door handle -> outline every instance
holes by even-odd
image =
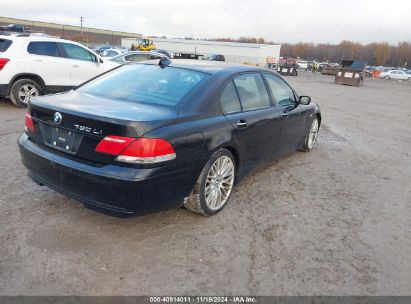
[[[237,123],[237,127],[239,128],[243,128],[247,127],[248,123],[246,121],[242,120],[238,120]]]
[[[42,62],[42,60],[40,59],[35,59],[32,61],[37,62]]]
[[[79,67],[79,66],[75,64],[76,65],[71,66],[77,68]]]

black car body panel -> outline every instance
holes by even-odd
[[[32,142],[26,135],[22,135],[19,140],[19,144],[22,161],[28,171],[29,176],[38,184],[44,184],[57,191],[81,201],[88,207],[93,207],[102,211],[105,210],[114,215],[130,215],[135,214],[142,215],[162,210],[180,206],[184,198],[188,196],[206,160],[201,160],[181,166],[151,168],[133,168],[113,165],[99,166],[93,163],[79,162],[78,159],[71,158],[40,146]]]
[[[32,117],[36,132],[27,130],[18,141],[22,160],[30,177],[35,181],[81,201],[88,206],[121,214],[145,214],[179,206],[190,193],[205,164],[213,153],[221,148],[226,148],[233,154],[237,167],[236,183],[248,173],[259,166],[302,147],[306,133],[313,119],[321,116],[317,104],[284,106],[276,105],[273,95],[265,82],[270,101],[269,107],[224,115],[220,102],[220,96],[227,83],[235,76],[250,73],[278,75],[268,70],[254,67],[215,62],[177,60],[172,66],[184,69],[198,70],[210,75],[181,99],[175,107],[167,107],[141,104],[134,106],[120,100],[111,100],[74,91],[32,99],[28,111]],[[94,151],[99,142],[107,135],[166,139],[175,150],[176,158],[160,164],[128,164],[117,161],[115,156]],[[68,148],[58,143],[53,128],[66,135],[70,132]],[[58,126],[53,120],[53,114],[60,112],[63,118]],[[241,128],[237,126],[238,121],[247,121],[247,126]],[[299,96],[294,92],[297,101]],[[151,62],[142,64],[158,64]]]

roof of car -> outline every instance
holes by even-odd
[[[226,70],[235,70],[242,71],[240,70],[249,71],[255,71],[261,69],[258,67],[241,64],[223,62],[219,61],[198,60],[184,59],[171,59],[171,63],[170,66],[175,67],[184,68],[198,71],[206,73],[213,74]],[[158,60],[148,60],[141,63],[150,64],[158,64]]]
[[[20,34],[6,35],[0,35],[0,37],[5,39],[32,40],[46,40],[57,41],[55,40],[63,41],[67,41],[69,40],[59,38],[59,37],[52,36],[40,34],[32,34],[18,33]]]

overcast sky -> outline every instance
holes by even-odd
[[[80,16],[84,16],[84,26],[140,33],[147,35],[165,35],[169,37],[218,38],[226,37],[237,38],[241,36],[264,37],[267,41],[282,42],[296,42],[300,41],[337,43],[343,40],[351,40],[366,43],[377,41],[387,41],[392,44],[396,44],[400,41],[411,41],[411,0],[243,0],[202,0],[198,1],[180,0],[73,0],[69,1],[43,0],[30,1],[26,0],[0,0],[0,16],[29,19],[76,25],[80,24]]]

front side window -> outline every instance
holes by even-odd
[[[241,107],[239,99],[236,90],[232,81],[230,81],[226,86],[223,91],[220,98],[220,102],[225,114],[236,113],[234,112],[239,112],[241,111]]]
[[[275,76],[270,74],[265,74],[266,79],[271,90],[274,98],[278,106],[284,106],[295,105],[296,103],[295,96],[293,91],[288,84],[278,77]]]
[[[264,82],[260,74],[245,74],[235,77],[233,80],[237,89],[240,99],[243,110],[249,110],[263,108],[270,106],[269,98]]]
[[[69,59],[81,60],[84,61],[97,62],[96,56],[82,47],[73,44],[67,43],[62,43],[62,45]]]
[[[102,76],[90,82],[79,88],[79,92],[98,96],[114,100],[118,100],[135,103],[152,104],[168,106],[175,106],[188,93],[192,90],[203,80],[209,77],[209,74],[204,73],[197,71],[172,67],[162,68],[158,65],[135,64],[124,66]]]
[[[48,56],[55,57],[60,57],[60,53],[56,42],[30,42],[27,49],[28,53],[36,55]]]

